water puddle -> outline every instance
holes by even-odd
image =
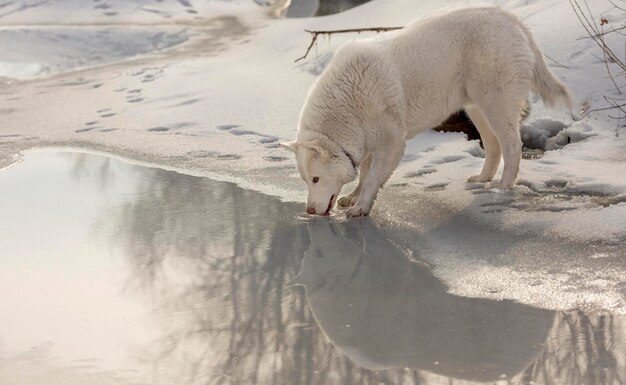
[[[0,172],[0,384],[19,384],[461,384],[481,383],[516,384],[622,384],[626,382],[626,317],[573,310],[565,312],[543,310],[506,300],[496,301],[451,295],[426,265],[410,260],[405,249],[383,235],[371,220],[312,219],[299,216],[303,205],[289,203],[227,183],[127,163],[104,156],[71,152],[36,152],[27,154],[22,162]]]

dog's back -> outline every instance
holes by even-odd
[[[407,106],[407,126],[416,132],[436,126],[453,112],[475,103],[477,96],[489,90],[507,87],[519,95],[519,99],[526,99],[529,90],[537,92],[548,105],[558,102],[569,106],[569,96],[566,89],[548,70],[542,56],[529,31],[513,14],[496,7],[477,7],[456,10],[434,15],[410,24],[392,39],[391,59],[401,74]]]

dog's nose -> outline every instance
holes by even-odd
[[[311,207],[308,207],[306,210],[307,213],[310,214],[315,214],[316,212],[315,208]]]

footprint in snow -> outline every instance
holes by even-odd
[[[431,174],[437,171],[436,168],[423,168],[419,170],[414,172],[410,172],[405,174],[405,177],[412,178],[420,177],[421,176]]]
[[[282,162],[288,160],[289,158],[278,156],[267,156],[262,158],[265,160],[271,162]]]
[[[452,156],[445,156],[439,159],[433,160],[432,163],[437,164],[442,164],[455,162],[466,158],[466,156],[458,155],[454,155]]]
[[[228,160],[237,160],[243,158],[239,155],[235,154],[222,154],[217,152],[211,151],[191,151],[186,154],[194,158],[210,158],[227,161]]]
[[[425,187],[426,190],[433,191],[437,191],[444,190],[448,184],[449,183],[434,183],[436,184],[432,184]]]

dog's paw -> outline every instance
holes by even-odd
[[[470,182],[478,182],[482,183],[489,182],[492,178],[480,174],[476,174],[469,177],[468,177],[467,181]]]
[[[346,195],[346,196],[340,198],[337,202],[338,207],[347,208],[352,206],[355,204],[358,197],[350,195]]]
[[[346,211],[346,216],[349,217],[359,217],[368,216],[369,214],[369,209],[365,209],[365,208],[359,205],[355,205],[351,207]]]
[[[501,181],[494,181],[490,183],[487,186],[488,189],[498,189],[509,190],[513,188],[513,184],[515,183],[505,183]]]

